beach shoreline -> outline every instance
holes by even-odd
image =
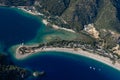
[[[64,30],[70,32],[75,33],[75,31],[71,29],[64,28],[57,26],[59,25],[52,24],[52,26],[51,27],[57,30]],[[46,26],[50,23],[46,20],[48,19],[43,19],[42,21]]]
[[[87,51],[85,51],[80,48],[77,49],[77,51],[72,48],[49,48],[39,49],[35,50],[35,53],[31,53],[22,55],[18,53],[18,49],[20,48],[17,48],[15,57],[17,58],[15,59],[20,59],[18,60],[23,59],[24,59],[32,55],[36,54],[40,54],[42,52],[56,51],[57,52],[65,52],[69,54],[72,54],[86,57],[100,62],[112,67],[115,69],[120,70],[120,65],[117,61],[114,65],[112,62],[109,58],[101,56],[97,54],[91,53]]]
[[[85,51],[79,48],[76,52],[73,48],[49,48],[39,49],[35,50],[35,53],[34,52],[29,54],[20,55],[18,52],[18,51],[21,46],[19,46],[16,50],[15,55],[16,59],[24,59],[32,55],[37,54],[39,54],[41,52],[50,51],[65,52],[78,55],[87,57],[98,61],[108,65],[118,70],[120,70],[120,65],[117,61],[114,65],[112,62],[109,58],[101,56],[97,54],[91,53],[87,51]],[[57,29],[59,29],[71,32],[75,33],[75,31],[70,29],[60,27],[54,24],[52,24],[52,28],[59,30]],[[20,9],[26,12],[27,13],[34,15],[36,15],[36,13],[26,10],[23,8],[17,8]],[[42,19],[42,22],[46,25],[48,25],[50,23],[46,20],[48,19]]]
[[[25,7],[23,6],[18,6],[17,8],[23,11],[32,15],[36,15],[37,16],[38,15],[43,16],[44,14],[37,12],[39,11],[33,10],[35,11],[25,9]]]
[[[38,16],[37,15],[43,16],[45,15],[36,11],[33,12],[32,10],[27,10],[23,7],[20,6],[18,7],[17,8],[23,11],[32,15]],[[52,24],[52,28],[57,29],[55,30],[59,29],[71,32],[75,33],[75,31],[71,29],[64,28],[57,26],[59,25]],[[45,24],[46,26],[50,23],[46,20],[48,19],[42,19],[43,24]]]

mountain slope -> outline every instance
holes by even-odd
[[[82,29],[83,31],[84,25],[92,24],[91,23],[95,24],[95,26],[100,32],[100,29],[109,29],[120,32],[120,24],[119,26],[120,22],[119,23],[120,19],[120,15],[119,17],[120,11],[120,1],[118,0],[37,0],[37,3],[39,3],[39,7],[38,7],[40,12],[42,12],[42,10],[46,11],[48,13],[53,16],[58,16],[63,19],[69,24],[69,28],[70,28],[78,32],[80,32]]]
[[[98,30],[102,28],[103,29],[109,29],[114,30],[118,30],[118,29],[120,26],[119,27],[119,22],[118,18],[116,14],[117,12],[116,7],[113,6],[111,1],[109,0],[105,0],[103,6],[99,12],[96,19],[95,23],[95,27],[96,26]]]
[[[83,29],[83,26],[90,23],[93,23],[98,13],[100,5],[99,2],[100,4],[100,0],[88,0],[90,1],[86,0],[79,0],[75,1],[71,0],[71,2],[70,6],[68,10],[66,10],[66,13],[61,14],[63,15],[61,16],[67,20],[65,21],[70,21],[68,22],[73,24],[73,25],[77,23],[79,26],[80,24],[81,29],[79,30]],[[71,14],[73,15],[67,18],[66,17],[70,15],[68,14],[72,15]],[[71,12],[73,13],[68,13]],[[71,11],[72,10],[74,11]]]
[[[14,6],[18,6],[22,5],[24,6],[28,6],[28,10],[29,9],[29,6],[31,6],[35,7],[37,11],[44,14],[44,18],[48,19],[48,21],[52,24],[58,25],[59,27],[63,27],[67,28],[72,29],[78,33],[79,34],[83,34],[84,36],[88,35],[87,36],[86,40],[87,39],[89,40],[88,36],[89,37],[95,38],[96,41],[102,39],[102,41],[106,42],[105,47],[114,46],[119,43],[120,44],[119,40],[118,42],[120,35],[120,0],[0,0],[0,3],[5,5]],[[88,29],[90,30],[86,31],[84,30],[86,30],[85,27],[89,27]],[[100,39],[97,39],[94,36],[95,36],[96,36]],[[29,5],[26,3],[30,3],[30,5]],[[94,34],[94,35],[93,37],[93,32]],[[113,42],[114,44],[114,45],[112,44]],[[11,4],[6,4],[9,3]],[[106,37],[108,38],[105,38]]]
[[[95,26],[98,30],[102,28],[109,29],[120,32],[120,0],[0,0],[0,3],[3,4],[10,6],[34,6],[36,7],[38,11],[43,12],[48,15],[54,16],[58,16],[63,19],[69,24],[69,28],[70,28],[78,32],[79,32],[84,29],[84,25],[87,25],[93,23],[95,24]]]

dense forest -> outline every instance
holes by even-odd
[[[78,37],[79,40],[91,43],[94,43],[90,41],[95,41],[99,43],[100,43],[100,40],[95,40],[88,34],[83,31],[84,26],[89,24],[93,24],[97,31],[98,30],[100,34],[101,42],[104,41],[106,45],[102,46],[107,49],[111,49],[111,45],[113,48],[116,44],[120,44],[120,36],[118,39],[118,36],[114,35],[111,34],[110,31],[113,31],[117,33],[120,33],[120,0],[0,0],[0,5],[3,6],[29,6],[34,6],[38,12],[43,13],[46,17],[50,17],[49,19],[51,20],[52,24],[59,24],[60,27],[63,27],[72,29],[78,33],[82,37]],[[14,65],[10,60],[7,55],[0,53],[0,80],[8,80],[9,77],[12,80],[24,80],[29,75],[29,71]],[[65,24],[63,24],[61,20],[63,20],[67,23]],[[20,76],[24,73],[25,77]],[[14,75],[14,79],[11,78],[12,75]],[[102,31],[105,30],[107,31]],[[57,15],[57,19],[56,17]]]
[[[0,80],[25,80],[27,78],[31,75],[30,71],[20,67],[14,65],[7,55],[0,53]],[[14,77],[13,78],[13,76],[14,76]]]
[[[28,6],[33,5],[35,0],[0,0],[0,3],[4,4],[8,6]]]
[[[83,26],[92,23],[94,23],[96,28],[99,30],[101,28],[111,29],[115,30],[119,32],[120,30],[120,22],[119,24],[120,18],[120,0],[0,0],[0,3],[9,6],[35,6],[39,12],[43,11],[50,14],[52,16],[60,16],[58,17],[62,18],[69,24],[70,28],[71,28],[78,32],[82,30],[85,27]]]

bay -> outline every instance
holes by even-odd
[[[30,57],[23,60],[16,60],[15,58],[14,63],[17,65],[23,67],[29,68],[34,71],[45,71],[46,74],[42,77],[29,79],[27,80],[37,80],[35,79],[40,80],[120,80],[120,71],[116,70],[111,67],[99,62],[86,57],[76,55],[69,53],[60,52],[56,52],[52,51],[54,52],[44,52],[36,54]]]
[[[26,16],[29,14],[25,14],[23,15],[17,13],[19,12],[15,10],[17,9],[2,7],[0,7],[0,43],[1,41],[2,45],[6,45],[5,47],[7,48],[13,45],[18,44],[24,42],[26,42],[34,38],[36,35],[37,30],[41,27],[40,24],[41,24],[40,21],[35,18],[35,16]]]
[[[23,60],[18,60],[14,57],[14,53],[10,53],[10,55],[9,56],[14,64],[34,71],[40,71],[44,70],[46,74],[42,77],[37,78],[31,77],[27,80],[120,80],[120,71],[117,70],[111,67],[97,61],[82,56],[74,55],[69,53],[59,52],[41,52],[43,53],[35,54]],[[46,40],[52,36],[53,39],[54,37],[67,38],[67,39],[71,38],[71,35],[70,34],[64,31],[57,31],[48,27],[45,26],[39,18],[26,13],[20,10],[11,8],[0,7],[0,52],[2,48],[7,49],[3,51],[7,52],[7,51],[8,48],[13,46],[17,44],[23,43],[38,43],[43,41]],[[76,35],[72,34],[72,38],[75,38],[75,36]]]

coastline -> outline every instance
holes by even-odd
[[[112,67],[115,69],[120,70],[120,65],[117,61],[114,65],[112,62],[109,58],[101,56],[97,54],[92,53],[85,51],[80,48],[77,49],[79,50],[75,50],[72,48],[48,48],[40,49],[42,48],[35,50],[35,53],[31,53],[22,55],[18,53],[18,49],[20,48],[17,48],[16,53],[15,55],[16,59],[24,59],[34,54],[40,54],[42,52],[54,51],[59,52],[65,52],[69,54],[72,54],[86,57],[100,62]],[[19,47],[21,47],[20,45]]]
[[[58,29],[65,30],[66,31],[75,33],[75,31],[71,29],[63,28],[58,26],[54,24],[52,24],[52,28],[56,29],[57,31]],[[42,22],[47,26],[49,23],[46,19],[43,19]]]
[[[40,13],[35,10],[34,11],[25,9],[24,7],[21,6],[17,7],[17,8],[23,11],[32,15],[39,16],[37,15],[44,16],[44,14]],[[58,26],[54,24],[52,24],[52,28],[57,29],[55,30],[59,29],[64,30],[66,31],[75,33],[75,31],[71,29],[63,28]],[[46,20],[48,19],[42,19],[43,24],[45,24],[46,26],[50,23]]]
[[[120,64],[116,62],[114,65],[113,65],[111,60],[108,58],[100,56],[96,54],[85,51],[84,51],[81,49],[80,49],[77,51],[73,50],[75,49],[69,48],[46,48],[42,50],[40,49],[36,50],[35,53],[25,54],[22,56],[19,54],[17,54],[18,48],[17,48],[15,56],[17,59],[24,59],[29,56],[33,54],[37,54],[41,52],[50,51],[66,52],[68,53],[75,54],[82,56],[84,56],[98,61],[108,65],[118,70],[120,70]],[[71,32],[75,32],[73,30],[59,27],[59,26],[53,24],[52,27],[55,29],[60,29]],[[37,15],[35,13],[24,9],[20,9],[26,12],[27,13],[34,15]],[[46,25],[50,24],[49,23],[46,19],[43,19],[42,22]],[[20,45],[19,47],[21,47]]]
[[[18,6],[17,9],[19,9],[29,14],[37,16],[43,16],[45,15],[35,10],[35,7],[34,10],[25,9],[25,7],[23,6]],[[75,33],[75,31],[71,29],[64,28],[57,26],[59,25],[52,24],[52,28],[56,29],[57,31],[59,29],[64,30],[70,32]],[[48,19],[42,19],[43,24],[45,24],[46,26],[50,23],[46,20]],[[15,8],[13,7],[15,6],[11,7],[11,8]]]
[[[36,15],[44,16],[42,15],[45,15],[36,11],[28,10],[21,6],[17,7],[17,8],[25,12],[30,14],[38,16]]]

